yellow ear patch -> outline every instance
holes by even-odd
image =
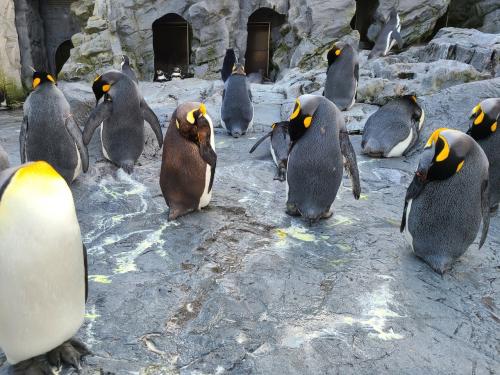
[[[492,124],[491,127],[491,132],[496,132],[497,128],[497,122],[496,122]]]
[[[205,116],[207,114],[207,110],[205,104],[203,103],[201,103],[199,109],[202,115]]]
[[[305,128],[309,128],[312,122],[312,116],[309,116],[304,119],[304,124]]]
[[[414,95],[410,97],[412,98],[412,100],[416,103],[417,103],[417,99],[415,95]]]
[[[440,128],[436,130],[435,130],[430,137],[427,142],[424,148],[428,148],[432,146],[437,140],[442,130],[447,130],[447,128]]]
[[[102,86],[102,91],[105,93],[109,91],[110,89],[110,85],[108,84],[106,84]]]
[[[54,83],[55,83],[55,81],[53,77],[49,74],[47,75],[47,79]]]
[[[179,121],[176,119],[176,126],[179,130],[180,126]]]
[[[271,127],[273,130],[276,126],[276,125],[274,122]]]
[[[484,115],[485,116],[483,111],[481,111],[477,118],[474,121],[474,125],[478,125],[482,123],[484,119]]]
[[[440,162],[445,160],[448,158],[450,151],[449,145],[447,141],[443,136],[439,135],[439,138],[444,142],[444,146],[442,151],[436,156],[436,162]]]
[[[338,56],[341,54],[341,50],[339,49],[338,48],[335,52],[335,55]]]
[[[463,161],[459,163],[456,170],[457,173],[463,168],[464,162],[465,161]]]
[[[35,78],[33,81],[33,87],[34,89],[40,84],[41,80],[40,78]]]
[[[100,75],[98,76],[94,79],[94,82],[96,82],[101,79],[101,76]]]
[[[290,120],[293,120],[298,117],[301,108],[300,101],[297,99],[295,102],[295,108],[291,116],[290,115]]]
[[[195,109],[189,112],[188,113],[186,117],[186,119],[190,124],[194,124],[195,123],[194,112],[197,110]]]
[[[472,111],[472,115],[476,114],[480,109],[481,111],[481,107],[479,103],[478,105],[474,107]]]

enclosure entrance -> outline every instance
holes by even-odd
[[[67,40],[60,44],[55,53],[55,60],[56,76],[58,75],[66,61],[69,59],[70,55],[70,50],[74,47],[72,42],[71,40]]]
[[[190,52],[192,33],[189,23],[182,17],[176,14],[170,13],[156,20],[153,24],[153,35],[154,63],[155,71],[162,70],[166,75],[170,75],[175,68],[179,67],[185,75],[188,73],[190,58]]]
[[[279,27],[285,23],[286,17],[269,8],[260,8],[253,13],[249,18],[247,28],[248,33],[247,40],[247,45],[245,57],[245,69],[248,74],[261,72],[263,77],[272,78],[273,74],[272,58],[273,52],[279,42]]]
[[[368,38],[368,32],[370,25],[375,21],[375,15],[379,5],[379,0],[356,0],[356,11],[354,16],[351,22],[351,28],[357,30],[360,35],[360,48],[367,49],[371,49],[375,43]]]

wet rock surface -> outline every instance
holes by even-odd
[[[406,159],[371,159],[360,155],[360,136],[351,137],[357,153],[363,192],[360,201],[353,200],[349,179],[345,176],[334,205],[335,216],[312,227],[285,214],[286,185],[273,180],[275,169],[266,144],[251,155],[247,152],[274,120],[284,116],[291,97],[283,86],[256,87],[257,129],[236,141],[218,129],[216,133],[217,166],[213,200],[207,209],[168,223],[167,208],[159,187],[160,152],[149,146],[130,177],[103,160],[97,134],[90,145],[91,168],[72,185],[83,237],[89,253],[90,292],[85,321],[77,336],[94,352],[85,362],[82,374],[189,374],[256,373],[319,374],[425,373],[429,374],[496,373],[500,365],[498,341],[500,286],[500,217],[492,218],[489,236],[484,247],[478,251],[477,241],[443,278],[412,254],[399,230],[405,192],[417,164],[420,145]],[[469,109],[484,97],[499,95],[499,78],[454,86],[420,98],[428,116],[421,143],[433,129],[444,125],[466,129]],[[146,98],[164,122],[179,101],[220,89],[217,81],[190,81],[194,90],[165,90],[161,95],[149,84],[140,84]],[[0,139],[13,165],[19,164],[18,137],[22,112],[0,112]],[[360,128],[377,107],[361,103],[345,114],[350,129]],[[295,81],[299,90],[320,91],[312,78],[317,72]],[[215,118],[218,104],[215,99],[208,111]],[[94,106],[90,95],[88,108]],[[5,359],[0,354],[0,367]]]

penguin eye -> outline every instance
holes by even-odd
[[[37,77],[37,79],[36,77],[33,81],[33,87],[34,89],[40,84],[41,80],[41,79]]]

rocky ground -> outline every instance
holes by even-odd
[[[426,112],[426,124],[419,144],[405,159],[371,159],[360,155],[360,135],[351,138],[357,152],[363,191],[359,202],[352,197],[349,179],[345,177],[334,206],[335,216],[312,227],[285,214],[285,184],[273,180],[275,169],[266,143],[251,155],[247,152],[269,126],[287,115],[294,97],[305,92],[321,92],[325,69],[306,72],[292,71],[276,85],[253,85],[257,128],[242,138],[234,140],[217,128],[216,143],[218,158],[213,200],[207,209],[168,223],[167,209],[159,187],[160,154],[150,143],[131,177],[102,160],[97,134],[90,147],[91,168],[72,185],[84,241],[89,251],[90,292],[85,323],[77,335],[94,353],[85,360],[82,374],[306,374],[361,374],[384,373],[429,374],[494,374],[500,371],[500,343],[498,333],[500,321],[500,216],[493,217],[486,245],[479,251],[476,242],[443,278],[414,256],[399,231],[405,192],[418,162],[419,151],[432,130],[442,126],[467,129],[469,111],[480,99],[500,95],[500,78],[496,78],[496,60],[482,71],[468,61],[440,60],[434,63],[411,60],[408,54],[421,53],[422,49],[362,64],[359,100],[379,104],[396,94],[415,91]],[[184,100],[204,100],[217,123],[222,83],[192,79],[164,84],[141,83],[142,90],[164,126],[176,105]],[[0,112],[0,141],[9,153],[12,165],[19,163],[17,138],[22,117],[21,111]],[[93,105],[89,83],[61,83],[80,123]],[[359,103],[345,115],[350,129],[361,128],[376,106]],[[445,71],[455,72],[454,79],[440,80]],[[401,66],[385,63],[396,58]]]

